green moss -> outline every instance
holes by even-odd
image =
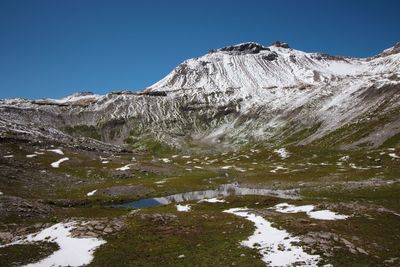
[[[8,246],[0,248],[0,266],[20,266],[36,262],[50,255],[55,251],[59,249],[58,245],[56,243],[46,242],[35,242],[30,244],[20,244]]]
[[[382,129],[384,126],[398,118],[400,111],[398,108],[391,111],[392,112],[379,113],[379,110],[383,107],[377,107],[376,110],[372,111],[363,118],[360,118],[358,121],[349,123],[341,127],[319,139],[313,142],[313,146],[314,145],[325,147],[337,147],[341,145],[351,144],[358,141],[363,138],[366,137],[375,131]]]
[[[89,266],[108,266],[113,265],[117,262],[122,266],[225,266],[233,264],[240,266],[264,266],[256,250],[240,246],[240,242],[253,233],[254,227],[252,223],[233,215],[224,213],[219,209],[215,209],[210,206],[203,211],[201,207],[193,213],[180,213],[176,212],[174,205],[170,205],[147,210],[140,213],[161,214],[175,214],[177,219],[163,222],[149,218],[142,218],[139,214],[129,220],[129,227],[119,234],[107,238],[107,243],[95,251],[95,259]],[[178,257],[184,255],[183,259]]]
[[[152,153],[162,154],[166,154],[174,152],[174,148],[173,148],[154,139],[155,138],[140,136],[142,137],[131,135],[125,141],[126,145],[127,143],[131,149],[138,150],[145,150]]]
[[[69,134],[76,137],[82,136],[91,138],[99,140],[103,139],[101,137],[100,131],[94,126],[86,125],[77,125],[75,126],[68,126],[64,128],[64,131]]]
[[[400,147],[400,133],[399,133],[395,135],[385,141],[382,145],[382,147]]]
[[[296,143],[301,141],[313,134],[317,131],[321,124],[319,123],[311,127],[309,127],[298,130],[293,132],[292,130],[288,131],[294,133],[288,135],[288,137],[284,138],[282,142],[280,143],[283,145],[287,145]]]

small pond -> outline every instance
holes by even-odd
[[[171,195],[163,197],[142,199],[121,204],[113,205],[113,207],[136,208],[144,208],[170,204],[171,203],[178,203],[190,201],[197,201],[205,199],[216,198],[221,198],[229,196],[254,195],[269,196],[287,199],[299,199],[298,192],[296,189],[286,190],[279,190],[259,188],[254,188],[240,187],[238,183],[228,184],[222,185],[216,189],[210,190],[188,192]]]

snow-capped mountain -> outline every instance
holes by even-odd
[[[256,43],[245,43],[215,50],[201,57],[187,60],[181,64],[163,79],[149,88],[150,91],[163,90],[167,91],[185,89],[202,88],[209,92],[232,88],[243,88],[248,91],[266,89],[273,87],[290,87],[302,85],[323,85],[347,75],[379,74],[378,73],[399,71],[400,57],[398,53],[390,54],[391,49],[385,50],[388,56],[372,58],[360,59],[345,57],[336,57],[318,53],[307,53],[290,48],[287,44],[283,45],[279,43],[266,47]]]
[[[319,53],[307,53],[290,48],[286,43],[277,42],[268,47],[255,43],[245,43],[213,50],[203,56],[185,61],[164,78],[141,93],[122,91],[100,96],[88,93],[78,94],[59,100],[26,100],[16,99],[0,101],[0,131],[2,136],[15,135],[26,138],[38,137],[68,140],[72,136],[87,136],[115,144],[128,143],[136,148],[156,141],[178,147],[197,144],[234,147],[253,142],[276,144],[287,143],[350,147],[361,146],[379,146],[387,140],[398,140],[400,128],[400,44],[386,50],[374,57],[364,58],[337,57]]]

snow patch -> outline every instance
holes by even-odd
[[[97,188],[96,190],[94,190],[90,192],[89,192],[85,195],[89,196],[93,196],[97,191]]]
[[[315,209],[314,205],[307,205],[299,206],[291,205],[287,203],[280,203],[271,208],[274,209],[278,212],[283,213],[293,213],[306,212],[306,213],[311,211]]]
[[[48,149],[47,151],[53,152],[57,154],[64,155],[64,152],[60,149]]]
[[[130,169],[131,164],[128,164],[124,166],[116,169],[117,170],[121,171],[125,171]]]
[[[279,148],[281,149],[276,149],[273,151],[281,157],[281,159],[287,159],[290,155],[290,153],[285,149],[287,148]]]
[[[244,208],[231,208],[233,209],[224,210],[224,212],[236,215],[244,218],[254,223],[256,229],[252,236],[251,236],[246,240],[241,242],[241,245],[251,248],[256,248],[262,256],[262,260],[267,264],[271,266],[290,266],[296,264],[294,263],[302,262],[302,266],[317,266],[320,259],[320,255],[312,255],[305,252],[303,250],[300,246],[293,245],[292,243],[299,242],[299,238],[291,236],[288,232],[272,227],[271,223],[262,217],[251,213]]]
[[[25,156],[28,158],[32,158],[37,156],[37,154],[29,154]]]
[[[234,167],[232,166],[222,166],[221,169],[226,170],[231,169]]]
[[[67,157],[63,158],[61,158],[61,159],[55,162],[51,163],[51,166],[54,168],[59,168],[60,164],[65,161],[67,161],[70,159]]]
[[[346,219],[351,216],[343,215],[339,214],[329,210],[324,210],[314,211],[315,207],[314,205],[305,205],[299,206],[291,205],[287,203],[280,203],[271,208],[281,213],[295,213],[304,212],[311,218],[321,220],[342,220]]]
[[[224,199],[212,198],[205,198],[207,199],[203,199],[197,202],[200,203],[205,203],[203,202],[212,203],[222,203],[226,201]]]
[[[308,213],[307,214],[312,218],[320,220],[343,220],[348,218],[350,216],[344,215],[342,215],[329,210],[321,210],[317,211],[312,211]]]
[[[282,166],[276,166],[276,168],[269,171],[272,173],[275,173],[279,170],[287,170],[287,168]]]
[[[161,160],[165,163],[169,163],[172,161],[170,159],[166,158],[162,158]]]
[[[47,257],[35,263],[26,265],[28,267],[55,266],[81,266],[89,264],[92,260],[94,250],[106,242],[103,240],[95,238],[79,238],[71,236],[71,232],[76,226],[76,222],[71,222],[67,223],[58,223],[35,234],[31,234],[15,242],[0,246],[3,247],[18,244],[27,244],[39,241],[48,241],[57,243],[60,249]]]
[[[177,206],[176,204],[177,211],[182,212],[189,212],[191,210],[191,206],[189,205],[182,205],[178,204]]]

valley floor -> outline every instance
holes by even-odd
[[[0,143],[0,266],[46,266],[50,264],[80,266],[284,266],[400,266],[400,148],[384,147],[378,149],[345,151],[306,146],[273,149],[259,146],[244,148],[240,151],[215,153],[149,152],[116,153],[85,150],[55,144],[18,142],[14,141]],[[73,247],[78,258],[68,254],[68,245]]]

